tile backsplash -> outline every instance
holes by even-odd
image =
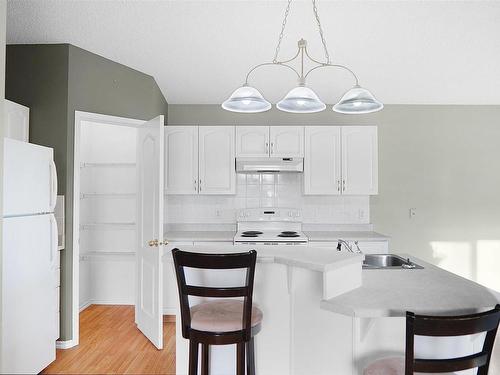
[[[304,223],[345,224],[369,224],[369,196],[311,196],[302,194],[302,181],[303,175],[298,173],[278,173],[274,174],[237,174],[237,195],[214,196],[200,195],[166,195],[166,215],[165,219],[167,223],[219,223],[230,224],[235,222],[238,209],[245,208],[268,207],[287,207],[298,208],[302,210]]]

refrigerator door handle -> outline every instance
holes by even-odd
[[[55,263],[56,257],[56,253],[58,250],[58,237],[57,222],[55,218],[54,214],[50,214],[51,230],[51,236],[50,257],[50,262],[51,268],[56,269],[57,265]]]
[[[57,198],[57,185],[58,187],[57,172],[55,162],[52,160],[50,160],[50,170],[51,174],[50,183],[50,195],[51,193],[50,200],[50,207],[52,213],[55,209]]]

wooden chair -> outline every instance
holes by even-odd
[[[196,375],[198,368],[198,347],[202,344],[202,352],[201,371],[203,375],[209,375],[209,350],[211,345],[220,345],[237,344],[237,375],[245,375],[245,356],[247,375],[255,375],[254,336],[261,330],[262,313],[258,308],[252,305],[252,298],[256,259],[257,252],[253,250],[243,253],[221,254],[213,254],[186,252],[176,249],[172,250],[177,279],[180,301],[182,332],[183,337],[189,340],[189,375]],[[232,287],[211,287],[187,285],[184,267],[190,268],[215,270],[246,269],[246,280],[244,286]],[[192,307],[189,306],[189,296],[216,298],[216,300],[201,303]],[[243,296],[243,300],[228,299]]]
[[[391,374],[398,375],[412,375],[416,373],[446,373],[478,368],[477,375],[487,375],[496,335],[500,319],[500,303],[493,310],[476,314],[457,316],[434,316],[416,315],[410,311],[406,313],[406,347],[405,358],[387,358],[379,360],[369,365],[364,371],[365,375]],[[486,332],[486,335],[482,350],[477,353],[462,357],[447,359],[426,359],[414,357],[414,339],[415,335],[423,336],[444,337],[459,336],[476,334]]]

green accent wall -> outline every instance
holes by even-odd
[[[72,287],[73,195],[74,111],[83,111],[130,118],[148,120],[161,114],[168,116],[168,105],[153,77],[85,50],[69,44],[50,44],[46,45],[7,45],[6,61],[6,98],[30,107],[30,142],[52,147],[55,151],[55,160],[58,172],[59,194],[64,194],[66,198],[65,217],[66,240],[65,249],[61,254],[61,329],[60,340],[71,340],[71,328],[72,306],[71,299]]]

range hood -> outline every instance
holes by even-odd
[[[290,172],[294,172],[296,173],[303,172],[303,158],[289,158],[267,157],[254,157],[250,158],[236,158],[236,173],[267,173]]]

